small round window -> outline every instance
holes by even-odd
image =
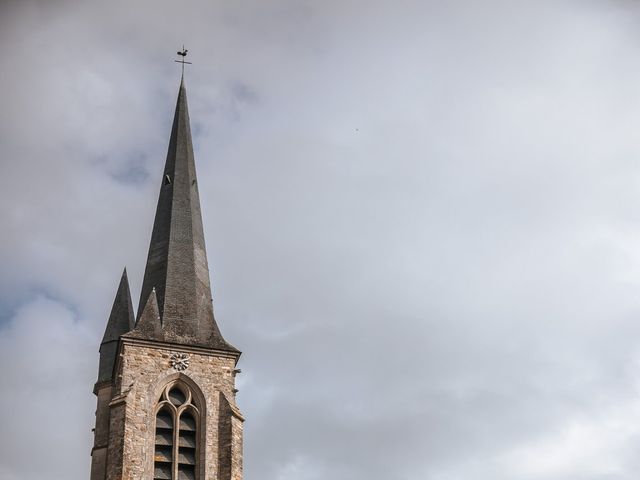
[[[168,397],[169,401],[175,406],[177,407],[184,404],[187,400],[187,396],[185,394],[181,389],[177,387],[173,387],[169,392]]]

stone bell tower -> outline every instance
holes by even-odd
[[[95,435],[92,453],[91,480],[242,480],[242,416],[235,402],[235,374],[240,352],[224,340],[214,318],[210,284],[184,81],[181,80],[144,276],[138,312],[134,315],[126,272],[123,273],[101,345],[98,379],[94,389],[97,399]]]

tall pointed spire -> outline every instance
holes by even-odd
[[[163,175],[143,282],[137,318],[141,316],[154,287],[161,321],[164,340],[173,343],[205,346],[234,352],[238,351],[224,340],[214,319],[208,266],[206,254],[188,111],[185,85],[182,77],[179,90],[165,167]]]
[[[130,331],[134,325],[134,315],[126,269],[125,267],[122,275],[109,318],[100,347],[100,358],[99,365],[98,382],[106,381],[111,379],[113,369],[117,353],[118,343],[120,336]]]

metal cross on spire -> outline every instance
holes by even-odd
[[[187,56],[188,50],[186,50],[183,44],[182,51],[177,51],[177,55],[179,55],[183,58],[180,60],[174,60],[174,62],[183,64],[182,65],[182,76],[184,76],[184,65],[187,64],[192,64],[192,62],[189,62],[185,61],[185,57]]]

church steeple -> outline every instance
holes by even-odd
[[[224,340],[214,318],[211,292],[195,166],[184,80],[181,80],[165,166],[162,179],[137,316],[139,323],[147,306],[156,303],[148,300],[154,289],[162,327],[162,339],[166,342],[207,347],[234,352],[239,352]],[[132,335],[139,337],[145,334],[136,327]]]
[[[242,459],[243,417],[236,402],[237,389],[235,383],[240,352],[223,340],[214,318],[185,88],[183,80],[180,86],[144,276],[137,321],[133,327],[134,318],[126,271],[123,275],[100,349],[99,379],[94,387],[97,403],[90,480],[122,480],[141,479],[242,480]]]

